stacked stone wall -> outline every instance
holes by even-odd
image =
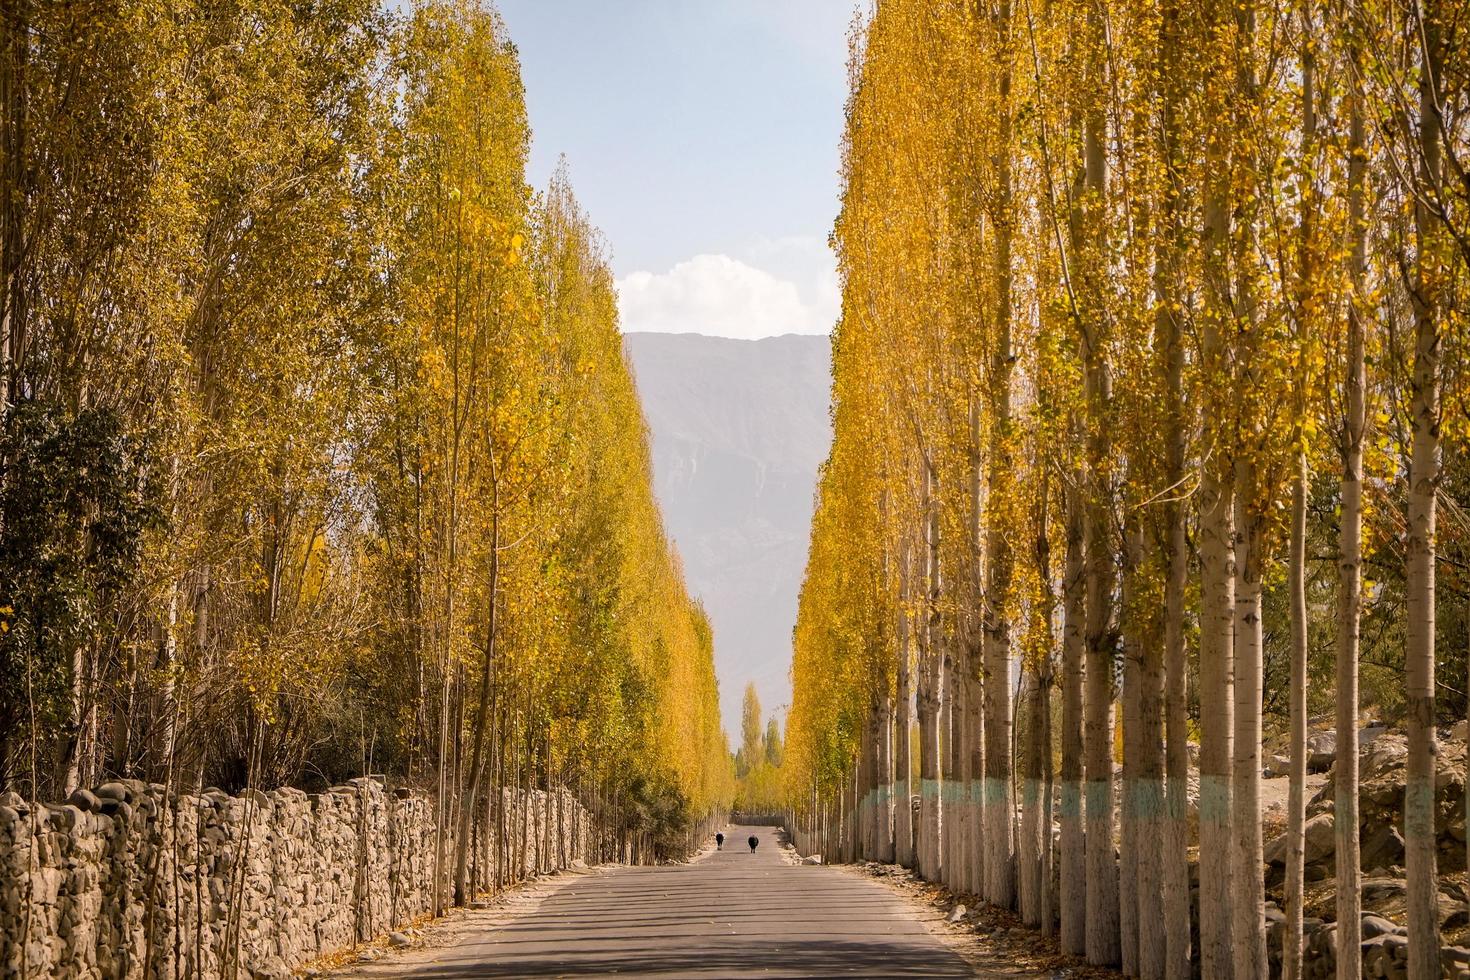
[[[407,924],[432,910],[437,827],[434,801],[402,790],[388,791],[378,778],[365,777],[318,795],[291,789],[173,796],[161,786],[126,780],[75,794],[65,805],[30,805],[11,793],[0,798],[0,977],[284,978],[302,964]],[[478,891],[497,883],[588,861],[594,845],[588,814],[570,793],[504,792],[503,821],[488,808],[471,844],[471,872]],[[452,894],[454,820],[449,820],[443,865],[445,895]],[[496,822],[506,825],[507,846],[496,869]],[[525,828],[523,846],[509,839]]]

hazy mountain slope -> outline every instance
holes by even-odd
[[[740,700],[746,680],[754,680],[767,713],[790,703],[790,640],[806,553],[817,471],[830,446],[828,337],[789,335],[750,342],[688,334],[630,333],[625,339],[652,434],[656,489],[668,529],[681,554],[690,590],[702,597],[713,624],[723,715],[727,731],[738,733]]]

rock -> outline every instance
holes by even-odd
[[[1365,974],[1372,976],[1383,976],[1379,971],[1380,964],[1391,955],[1386,948],[1387,934],[1380,934],[1363,942],[1361,948]]]
[[[1406,737],[1400,734],[1386,732],[1370,742],[1363,751],[1360,767],[1360,778],[1365,781],[1376,778],[1395,768],[1404,764],[1408,754]]]
[[[129,789],[123,782],[113,781],[104,784],[96,789],[95,794],[98,798],[103,800],[128,801],[130,797]]]
[[[1306,864],[1315,864],[1332,855],[1335,850],[1334,817],[1331,813],[1324,813],[1315,816],[1306,822],[1304,829],[1305,843],[1305,852],[1304,859]]]
[[[357,958],[359,962],[369,963],[377,960],[382,955],[382,951],[371,947],[362,950]]]
[[[120,824],[125,825],[131,822],[133,815],[133,808],[128,802],[110,799],[102,799],[99,814],[108,817]]]
[[[1337,950],[1337,936],[1336,925],[1332,924],[1321,929],[1311,935],[1311,939],[1318,944],[1318,947],[1329,960],[1335,961]]]
[[[804,865],[813,866],[822,864],[822,859],[820,855],[815,854],[804,857],[801,862]]]
[[[1398,831],[1392,824],[1381,824],[1363,839],[1361,846],[1361,867],[1366,869],[1401,866],[1405,856],[1405,843]]]
[[[83,812],[72,803],[52,810],[49,815],[49,822],[52,830],[64,833],[72,831],[82,819]]]
[[[1384,877],[1365,877],[1362,882],[1362,899],[1365,906],[1377,906],[1404,896],[1407,890],[1405,880],[1386,876]]]
[[[1321,813],[1309,818],[1304,827],[1304,861],[1306,865],[1316,864],[1331,856],[1335,849],[1335,843],[1333,815],[1329,813]],[[1271,842],[1265,850],[1265,859],[1270,865],[1285,866],[1287,859],[1287,836],[1283,834]]]
[[[390,933],[388,940],[390,946],[401,948],[411,946],[413,941],[409,936],[402,932],[394,932]]]
[[[1307,767],[1309,772],[1318,773],[1325,772],[1332,767],[1336,752],[1336,736],[1334,731],[1324,731],[1309,736],[1306,741]]]
[[[67,802],[83,812],[96,812],[100,807],[100,801],[97,796],[88,790],[78,789],[69,797]]]
[[[1360,751],[1379,737],[1388,731],[1387,727],[1381,724],[1371,721],[1358,731],[1358,743]]]
[[[1393,934],[1399,932],[1399,928],[1387,919],[1370,912],[1365,912],[1362,917],[1361,934],[1365,940],[1384,935]]]
[[[1269,943],[1273,951],[1280,946],[1281,934],[1286,926],[1286,918],[1282,911],[1268,904],[1264,915]]]
[[[1290,767],[1290,759],[1288,755],[1274,754],[1268,757],[1263,768],[1263,777],[1268,778],[1274,778],[1289,775]]]
[[[957,923],[963,921],[967,913],[966,907],[961,904],[954,907],[947,916],[947,921],[951,923]]]

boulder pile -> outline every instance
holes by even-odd
[[[1404,866],[1403,805],[1407,749],[1406,736],[1379,726],[1371,726],[1360,731],[1360,776],[1359,797],[1363,922],[1362,967],[1364,977],[1399,979],[1407,976],[1407,934],[1402,922],[1406,887]],[[1334,757],[1326,760],[1330,779],[1307,804],[1304,875],[1308,888],[1304,977],[1334,977],[1337,951],[1336,926],[1310,914],[1332,915],[1332,881],[1336,876],[1334,790],[1332,779]],[[1466,779],[1466,748],[1462,729],[1440,739],[1436,776],[1436,827],[1442,888],[1452,883],[1450,877],[1466,867],[1465,783]],[[1440,895],[1441,934],[1449,939],[1469,925],[1463,896],[1454,890]],[[1449,944],[1440,951],[1444,976],[1470,979],[1470,947]],[[1266,847],[1268,888],[1276,892],[1282,882],[1287,849],[1284,834]],[[1268,904],[1269,947],[1273,973],[1278,975],[1285,919],[1277,907]]]

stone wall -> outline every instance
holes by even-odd
[[[126,780],[75,794],[66,805],[32,807],[13,794],[0,796],[0,977],[284,978],[298,965],[393,929],[431,911],[436,825],[433,801],[402,790],[387,792],[382,782],[370,776],[313,796],[293,789],[173,796],[161,786]],[[592,846],[589,815],[570,794],[505,792],[508,836],[525,831],[524,846],[503,848],[502,876],[513,878],[587,861]],[[478,888],[487,888],[495,876],[494,835],[488,818],[475,834],[470,865]],[[453,869],[452,838],[446,845],[446,896]]]

